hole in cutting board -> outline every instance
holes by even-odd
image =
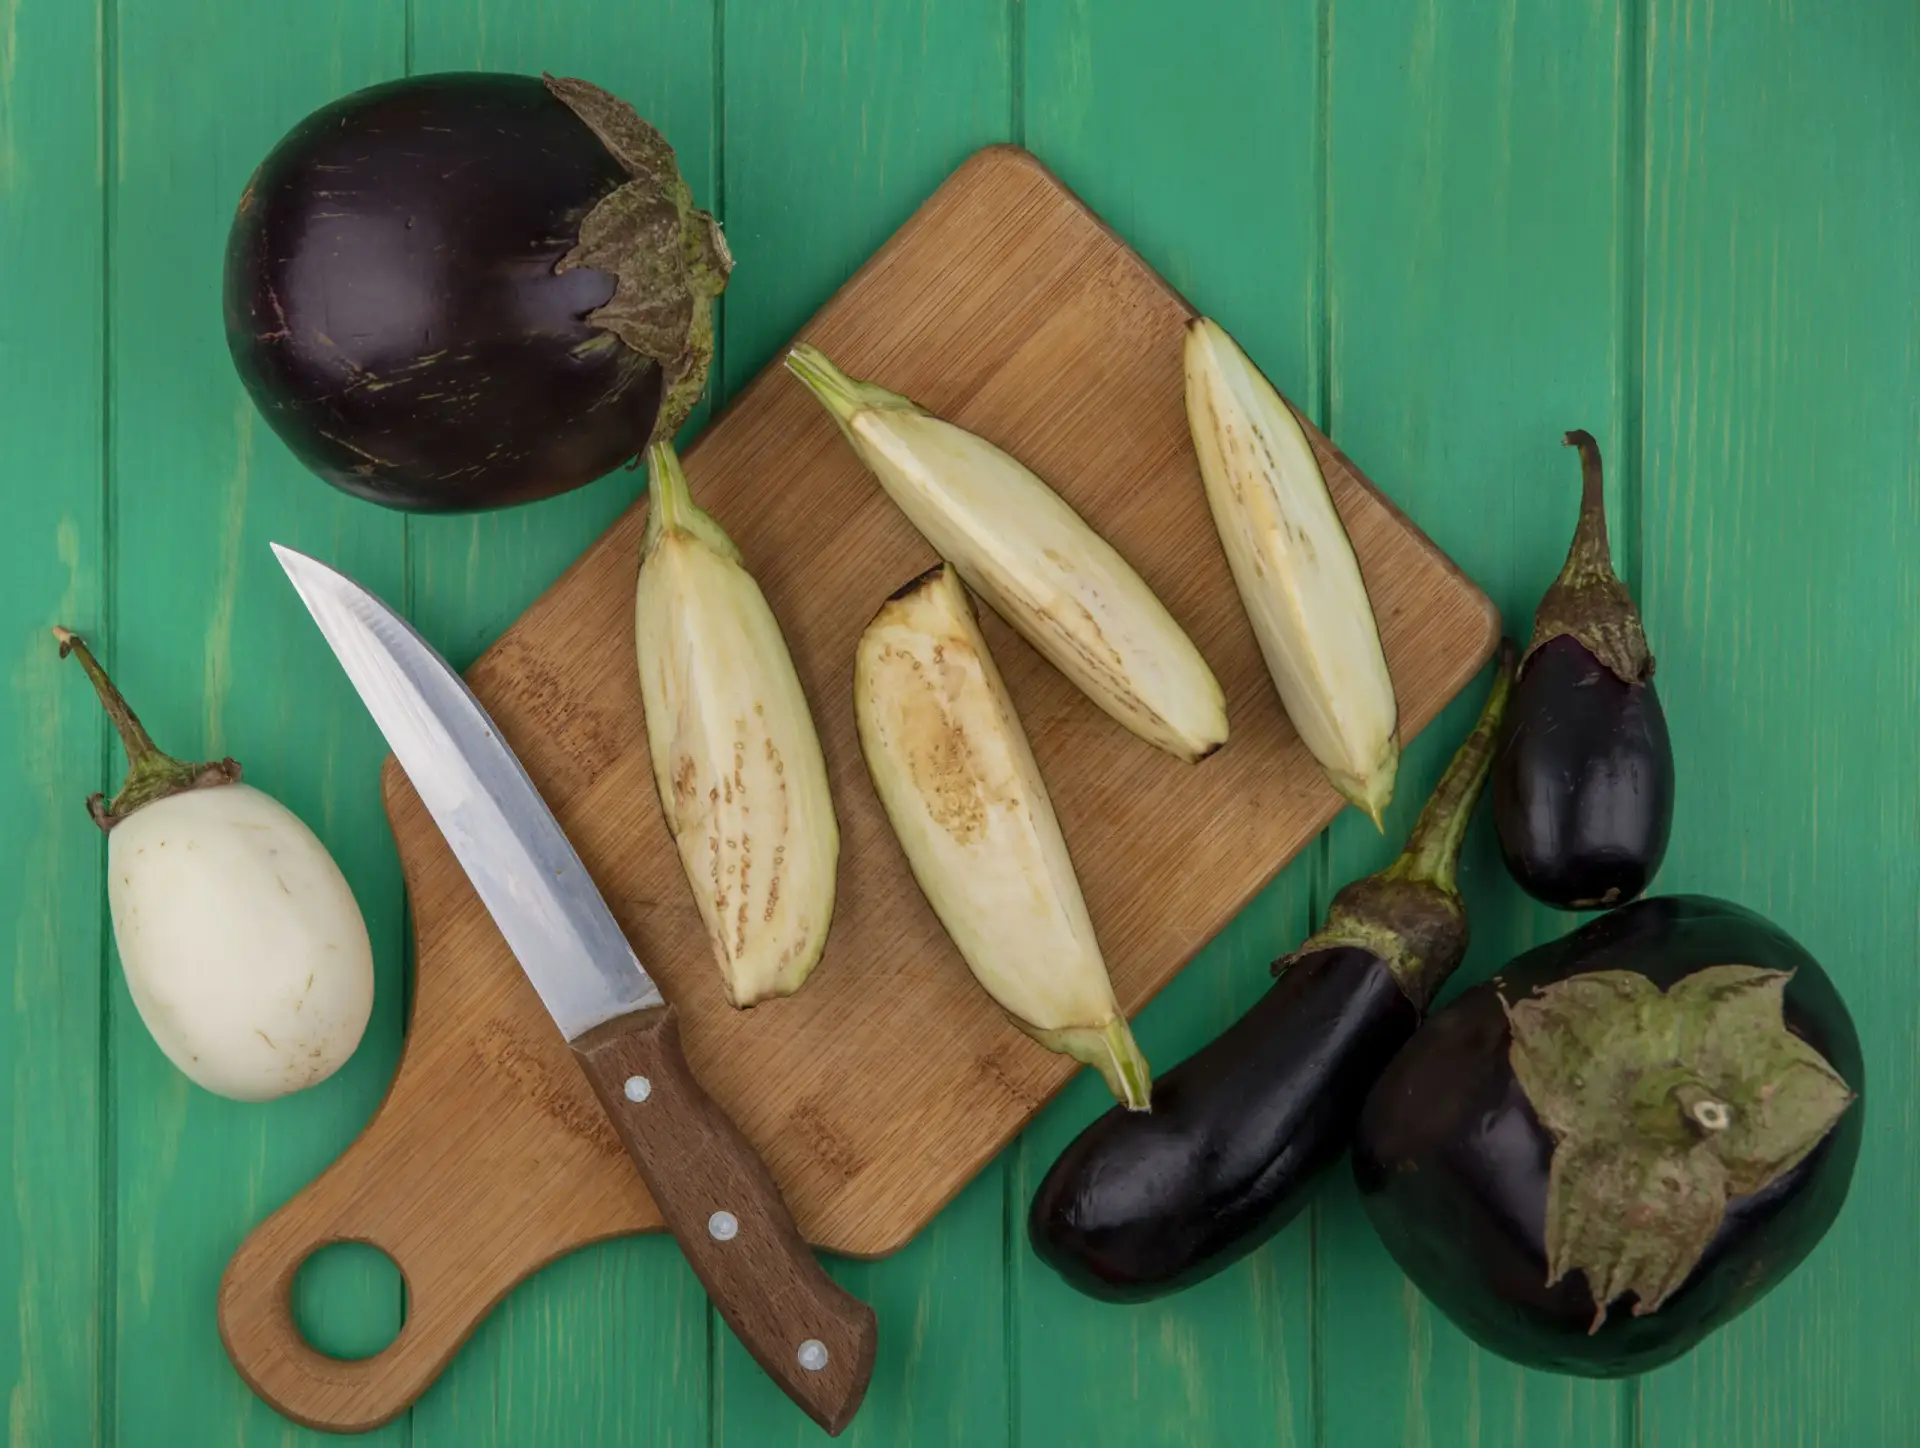
[[[372,1357],[387,1348],[399,1334],[402,1320],[402,1277],[394,1261],[376,1246],[355,1242],[337,1242],[322,1247],[307,1257],[297,1270],[292,1289],[292,1315],[298,1332],[313,1348],[336,1359],[357,1360]]]

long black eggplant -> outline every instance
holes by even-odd
[[[1750,1307],[1795,1269],[1831,1226],[1847,1195],[1864,1129],[1861,1047],[1845,1004],[1821,965],[1783,931],[1753,912],[1708,896],[1640,899],[1528,953],[1436,1013],[1383,1073],[1365,1105],[1353,1144],[1353,1169],[1370,1222],[1409,1279],[1479,1345],[1525,1366],[1596,1378],[1642,1372],[1672,1360]]]
[[[1641,896],[1660,867],[1669,839],[1675,787],[1674,761],[1665,716],[1653,682],[1654,663],[1639,613],[1612,566],[1605,512],[1601,455],[1592,435],[1576,430],[1564,438],[1581,453],[1583,485],[1579,522],[1562,571],[1539,605],[1493,765],[1489,802],[1503,860],[1515,880],[1535,899],[1569,911],[1609,908]]]
[[[1402,854],[1387,869],[1344,886],[1331,903],[1323,928],[1274,966],[1279,980],[1232,1027],[1154,1082],[1149,1113],[1112,1109],[1089,1125],[1054,1162],[1032,1200],[1027,1231],[1036,1254],[1078,1290],[1108,1301],[1137,1301],[1171,1293],[1211,1276],[1270,1238],[1299,1212],[1313,1183],[1345,1150],[1361,1104],[1377,1075],[1415,1032],[1428,1002],[1465,954],[1469,924],[1454,880],[1462,838],[1483,785],[1510,687],[1515,651],[1506,643],[1479,720],[1428,800]]]

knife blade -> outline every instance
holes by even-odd
[[[589,1081],[683,1251],[725,1321],[766,1373],[829,1434],[838,1434],[858,1409],[871,1374],[877,1337],[874,1312],[828,1277],[799,1233],[767,1167],[720,1107],[701,1090],[680,1048],[677,1014],[642,965],[579,857],[503,735],[457,672],[405,620],[358,583],[312,557],[275,543],[274,553]]]

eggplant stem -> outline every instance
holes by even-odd
[[[1116,1016],[1100,1033],[1093,1052],[1095,1059],[1093,1063],[1113,1093],[1127,1110],[1142,1112],[1151,1110],[1151,1072],[1133,1039],[1125,1017]]]
[[[785,361],[786,368],[801,381],[836,419],[844,424],[858,409],[852,390],[852,382],[818,349],[806,344],[797,344],[790,349]]]
[[[58,643],[61,657],[73,656],[80,662],[121,740],[129,761],[130,771],[138,771],[147,760],[156,756],[164,758],[145,728],[81,637],[69,629],[57,626],[52,631]]]
[[[1511,641],[1502,638],[1496,672],[1475,727],[1456,752],[1445,773],[1424,806],[1402,853],[1385,872],[1388,878],[1429,883],[1450,894],[1457,893],[1455,881],[1460,851],[1473,811],[1487,777],[1514,676],[1515,650]]]
[[[1128,1111],[1151,1111],[1152,1070],[1135,1041],[1125,1016],[1118,1014],[1101,1026],[1077,1026],[1047,1030],[1017,1020],[1013,1023],[1048,1049],[1064,1053],[1095,1069],[1119,1103]]]
[[[654,532],[656,519],[659,529],[684,526],[686,512],[692,506],[690,491],[684,471],[676,452],[669,442],[656,442],[647,449],[647,462],[649,474],[649,532]]]
[[[694,503],[683,466],[670,440],[652,443],[647,450],[649,478],[649,510],[641,550],[643,561],[669,532],[690,536],[735,563],[743,563],[740,551],[716,520]]]
[[[103,831],[110,830],[118,820],[139,807],[191,788],[238,782],[241,776],[240,766],[230,758],[208,764],[180,761],[160,751],[139,719],[81,637],[66,627],[56,626],[52,629],[63,658],[71,655],[79,660],[122,743],[130,765],[120,791],[110,803],[97,793],[88,800],[88,812]]]
[[[1563,443],[1578,448],[1582,466],[1582,495],[1578,521],[1563,567],[1536,610],[1532,635],[1520,663],[1523,668],[1534,653],[1555,637],[1571,637],[1629,686],[1649,678],[1654,670],[1642,621],[1626,588],[1613,569],[1606,516],[1602,462],[1598,444],[1589,432],[1575,429],[1564,434]]]
[[[785,360],[786,369],[802,382],[834,419],[843,433],[847,433],[854,416],[865,410],[888,410],[918,413],[922,410],[908,398],[871,383],[851,378],[841,370],[818,348],[806,343],[796,343],[790,349]]]
[[[1582,470],[1582,496],[1576,530],[1561,577],[1563,581],[1577,584],[1614,576],[1605,506],[1602,457],[1596,440],[1588,431],[1575,429],[1564,434],[1564,444],[1578,448]]]
[[[1422,1013],[1464,956],[1468,935],[1466,913],[1455,883],[1459,853],[1477,800],[1488,776],[1517,667],[1514,642],[1502,637],[1496,671],[1475,727],[1459,746],[1423,809],[1401,854],[1383,870],[1343,886],[1330,903],[1324,925],[1297,950],[1274,965],[1276,975],[1309,953],[1350,946],[1373,954],[1385,963],[1408,1000]]]
[[[1680,1106],[1690,1125],[1700,1132],[1708,1134],[1724,1131],[1731,1125],[1732,1111],[1730,1105],[1697,1083],[1685,1082],[1673,1088],[1672,1098]]]

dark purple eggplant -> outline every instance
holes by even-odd
[[[1669,841],[1676,773],[1666,721],[1653,681],[1654,664],[1637,609],[1612,567],[1605,513],[1601,455],[1591,434],[1575,430],[1564,441],[1579,449],[1584,480],[1579,521],[1563,570],[1540,602],[1492,770],[1490,807],[1503,860],[1515,880],[1534,898],[1567,911],[1609,908],[1641,896],[1658,871]]]
[[[271,150],[248,183],[231,226],[224,279],[229,353],[250,396],[278,436],[319,477],[361,498],[408,511],[465,512],[529,502],[583,486],[674,434],[705,387],[712,351],[711,300],[723,290],[732,264],[714,219],[694,206],[667,141],[624,102],[581,80],[450,72],[404,79],[356,91],[308,115]]]
[[[1598,917],[1563,938],[1530,951],[1435,1014],[1386,1069],[1364,1106],[1352,1153],[1363,1206],[1391,1255],[1413,1283],[1480,1346],[1526,1366],[1594,1378],[1639,1373],[1673,1360],[1750,1307],[1795,1269],[1830,1228],[1847,1195],[1864,1131],[1863,1064],[1853,1021],[1827,973],[1793,938],[1759,915],[1711,896],[1649,897]]]
[[[1171,1293],[1213,1275],[1266,1241],[1297,1215],[1314,1184],[1345,1150],[1359,1109],[1377,1075],[1414,1033],[1429,1001],[1466,952],[1469,923],[1454,880],[1462,838],[1484,783],[1512,675],[1513,649],[1505,644],[1483,711],[1422,811],[1403,853],[1383,871],[1349,884],[1335,895],[1322,928],[1274,967],[1279,980],[1228,1030],[1154,1081],[1149,1112],[1111,1109],[1088,1126],[1056,1159],[1031,1202],[1027,1231],[1036,1254],[1078,1290],[1100,1299],[1134,1302]]]

